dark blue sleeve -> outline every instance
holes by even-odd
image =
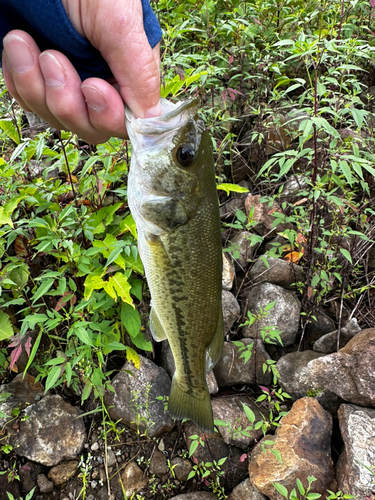
[[[35,40],[41,51],[48,49],[58,50],[66,55],[75,67],[83,80],[89,77],[107,78],[112,76],[110,69],[98,50],[91,45],[86,38],[82,37],[73,27],[60,0],[0,0],[0,30],[1,50],[3,37],[12,29],[20,29],[29,33]],[[158,22],[148,0],[141,0],[143,11],[144,28],[150,44],[152,48],[160,41],[162,33]]]

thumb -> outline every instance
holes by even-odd
[[[159,46],[152,49],[144,29],[142,5],[141,0],[81,0],[81,20],[83,33],[93,45],[99,50],[109,66],[119,86],[119,90],[123,99],[137,117],[146,118],[161,115],[160,101]]]

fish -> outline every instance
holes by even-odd
[[[176,367],[172,382],[169,400],[169,412],[173,419],[190,419],[204,432],[215,432],[211,402],[205,375],[220,360],[224,340],[221,295],[222,255],[220,217],[210,136],[198,114],[198,102],[195,98],[175,103],[161,98],[162,117],[136,119],[130,109],[126,109],[126,124],[132,147],[130,170],[128,178],[128,203],[137,227],[139,254],[143,263],[151,296],[150,329],[155,341],[169,340]]]

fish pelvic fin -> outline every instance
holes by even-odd
[[[175,374],[172,381],[172,385],[169,400],[169,411],[172,418],[180,420],[183,419],[191,419],[203,432],[214,433],[214,428],[213,415],[210,396],[207,387],[198,392],[186,391],[186,389],[179,381]]]
[[[158,317],[154,307],[151,308],[150,319],[150,327],[151,333],[155,341],[158,342],[165,340],[167,337]]]
[[[220,307],[219,315],[218,320],[216,331],[214,336],[211,342],[207,348],[206,355],[206,372],[210,372],[217,363],[221,357],[223,349],[224,341],[223,317],[222,312],[222,308]]]

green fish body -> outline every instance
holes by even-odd
[[[163,115],[159,118],[135,119],[131,112],[127,110],[127,126],[132,145],[132,155],[128,186],[128,202],[137,226],[139,251],[144,267],[151,294],[150,328],[155,341],[169,340],[176,367],[169,400],[169,413],[176,419],[191,418],[203,431],[214,432],[211,402],[206,382],[206,369],[211,369],[221,357],[223,342],[223,328],[221,298],[222,255],[219,211],[210,138],[197,114],[196,101],[190,100],[176,105],[162,99]]]

